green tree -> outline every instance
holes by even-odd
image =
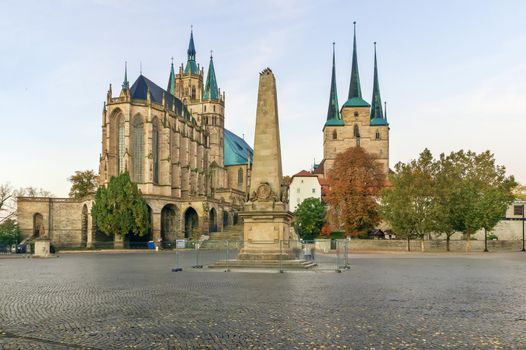
[[[407,239],[408,243],[408,250],[410,250],[410,240],[413,238],[419,238],[423,240],[426,234],[429,234],[436,229],[435,212],[435,207],[433,198],[434,194],[434,185],[437,166],[430,151],[426,148],[420,155],[418,160],[414,160],[406,164],[399,162],[395,167],[395,172],[389,175],[389,179],[391,186],[383,189],[381,193],[381,202],[380,211],[382,216],[391,226],[396,233],[398,237]]]
[[[299,204],[294,213],[296,230],[301,238],[305,240],[312,240],[320,234],[321,229],[325,222],[325,208],[321,201],[317,198],[308,198]]]
[[[142,197],[137,185],[130,180],[129,173],[125,172],[116,177],[112,177],[106,188],[102,186],[98,188],[92,208],[91,213],[96,223],[99,230],[109,235],[120,235],[123,237],[129,233],[136,235],[143,236],[149,231],[150,227],[147,203]]]
[[[12,219],[5,219],[0,225],[0,244],[16,244],[20,242],[21,234],[19,227],[16,221]]]
[[[467,241],[466,250],[470,251],[470,243],[471,235],[481,229],[491,230],[498,223],[508,207],[514,201],[513,189],[517,184],[512,176],[506,177],[505,167],[496,165],[493,154],[488,151],[478,154],[474,152],[461,150],[447,155],[441,154],[439,161],[439,170],[437,176],[436,194],[438,227],[448,235],[456,231],[462,232]],[[449,235],[448,238],[448,250],[449,248]]]
[[[87,170],[83,171],[75,171],[75,174],[67,179],[72,183],[69,194],[69,197],[79,199],[84,198],[92,194],[94,194],[97,188],[97,181],[98,177],[93,170]]]

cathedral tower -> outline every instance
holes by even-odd
[[[324,158],[323,173],[326,178],[334,163],[336,156],[350,147],[361,146],[379,161],[385,174],[389,172],[389,126],[383,113],[378,78],[378,71],[376,55],[376,42],[374,53],[374,80],[372,106],[362,98],[357,55],[356,28],[356,22],[354,22],[353,50],[351,74],[348,98],[338,114],[338,108],[335,77],[335,61],[333,49],[333,65],[331,81],[331,89],[327,119],[323,129],[324,137]]]

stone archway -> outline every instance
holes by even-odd
[[[210,212],[209,213],[209,232],[217,232],[217,213],[215,209],[216,208],[211,208]]]
[[[86,248],[87,247],[88,229],[88,209],[86,204],[85,204],[82,209],[81,218],[81,228],[80,247]]]
[[[172,242],[176,240],[177,236],[177,224],[178,210],[176,206],[172,204],[167,204],[162,208],[161,213],[161,238],[163,242]]]
[[[33,235],[34,237],[38,237],[44,234],[43,230],[44,232],[43,218],[42,214],[38,213],[35,213],[33,216]]]
[[[193,238],[197,239],[199,235],[199,220],[198,215],[195,209],[191,207],[190,207],[185,211],[184,218],[184,236],[188,239]]]
[[[229,223],[229,212],[225,210],[223,212],[223,228],[227,227]]]

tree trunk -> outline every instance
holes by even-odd
[[[409,252],[411,251],[410,244],[410,237],[407,237],[407,251]]]
[[[450,237],[448,234],[446,237],[446,248],[447,252],[450,252]]]
[[[471,252],[471,243],[470,236],[471,236],[470,232],[467,232],[466,237],[466,251],[467,253]]]
[[[421,246],[421,252],[425,252],[425,249],[424,238],[422,235],[420,244]]]

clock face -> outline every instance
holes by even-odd
[[[269,185],[267,184],[262,184],[258,187],[257,191],[257,195],[258,199],[267,199],[269,198],[271,193],[271,189]]]

